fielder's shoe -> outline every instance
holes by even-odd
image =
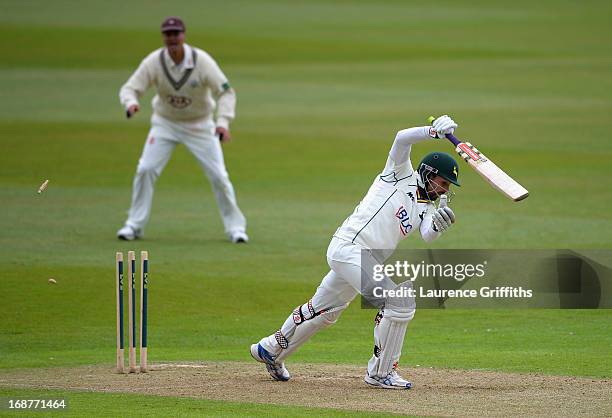
[[[284,363],[276,363],[273,358],[271,354],[259,344],[252,344],[250,348],[250,352],[252,357],[257,361],[265,364],[268,372],[273,379],[279,381],[288,381],[291,376],[287,369],[285,368]]]
[[[249,239],[248,235],[245,232],[241,231],[238,231],[230,233],[230,241],[233,243],[247,243]]]
[[[372,386],[388,389],[409,389],[412,387],[412,383],[404,379],[398,374],[396,370],[392,370],[385,378],[380,378],[376,376],[372,378],[367,372],[364,380],[366,383]]]
[[[124,225],[117,233],[117,235],[118,239],[127,241],[131,241],[142,237],[143,235],[142,230],[138,229],[135,229],[128,225]]]

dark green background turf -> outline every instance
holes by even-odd
[[[383,164],[396,130],[422,124],[430,114],[449,113],[461,124],[456,136],[467,138],[531,190],[529,199],[516,205],[493,190],[468,168],[462,165],[462,186],[453,205],[459,222],[434,248],[610,248],[612,243],[612,189],[608,184],[612,146],[608,136],[612,106],[612,32],[609,28],[610,2],[601,1],[544,1],[436,1],[425,4],[413,2],[183,2],[173,7],[166,3],[1,1],[0,28],[0,285],[0,368],[102,363],[112,364],[114,357],[114,251],[148,249],[151,259],[150,360],[248,360],[248,344],[278,327],[292,308],[308,299],[326,270],[325,251],[332,233],[358,202]],[[181,14],[188,25],[188,41],[212,53],[227,74],[238,93],[238,117],[232,127],[235,141],[225,147],[226,161],[249,225],[252,244],[238,247],[226,242],[207,180],[186,150],[178,149],[158,183],[147,239],[131,245],[114,239],[128,209],[132,178],[148,127],[150,93],[143,102],[144,112],[127,122],[117,99],[118,89],[146,54],[159,46],[158,23],[168,14]],[[410,327],[402,364],[611,377],[612,317],[609,311],[420,311]],[[335,327],[317,336],[294,357],[296,361],[364,364],[371,352],[372,313],[352,306]],[[431,142],[413,148],[413,162],[433,149],[452,150],[447,144]],[[52,181],[42,197],[35,190],[46,177]],[[403,243],[401,248],[426,247],[416,239]],[[53,287],[46,283],[51,276],[59,282]]]

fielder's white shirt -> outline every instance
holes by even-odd
[[[366,195],[353,212],[337,230],[334,236],[359,245],[367,249],[395,250],[399,242],[418,230],[427,242],[437,238],[441,235],[432,229],[432,216],[435,206],[422,192],[422,183],[419,175],[413,168],[409,155],[411,144],[430,138],[429,127],[409,128],[398,133],[384,169],[375,179]],[[385,252],[388,256],[392,252]]]
[[[184,44],[184,60],[180,63],[175,65],[166,48],[161,48],[148,55],[141,63],[138,68],[122,87],[119,94],[121,103],[126,109],[131,105],[139,104],[138,100],[148,88],[155,85],[157,92],[152,101],[154,114],[175,122],[209,120],[213,118],[216,108],[217,126],[228,128],[230,121],[235,117],[235,105],[236,99],[234,90],[230,86],[228,80],[213,58],[204,51]]]

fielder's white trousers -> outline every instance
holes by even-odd
[[[187,122],[173,122],[154,114],[151,120],[151,127],[140,158],[134,179],[131,206],[126,224],[135,229],[144,229],[149,219],[154,191],[155,183],[169,160],[175,147],[179,144],[184,144],[194,156],[204,171],[212,186],[224,225],[225,231],[229,236],[235,232],[244,232],[246,228],[246,220],[237,204],[234,190],[224,163],[223,154],[220,142],[214,132],[215,126],[212,120],[204,120],[193,123]]]

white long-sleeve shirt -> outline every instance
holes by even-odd
[[[216,124],[221,127],[228,128],[235,115],[235,108],[236,98],[234,90],[230,86],[228,80],[213,58],[204,51],[184,44],[184,60],[180,63],[175,65],[166,48],[161,48],[153,52],[146,57],[125,84],[121,87],[119,95],[121,104],[127,109],[130,105],[139,104],[139,99],[151,85],[156,87],[157,93],[152,101],[153,110],[155,114],[174,122],[205,120],[214,118],[216,109]]]
[[[382,250],[385,258],[392,254],[399,242],[418,230],[425,241],[430,242],[441,235],[432,228],[432,215],[435,208],[434,204],[423,195],[423,185],[419,175],[414,171],[410,158],[411,145],[430,138],[430,126],[405,129],[398,132],[390,152],[384,169],[375,179],[366,195],[353,212],[336,231],[334,236],[357,244],[367,249]]]

